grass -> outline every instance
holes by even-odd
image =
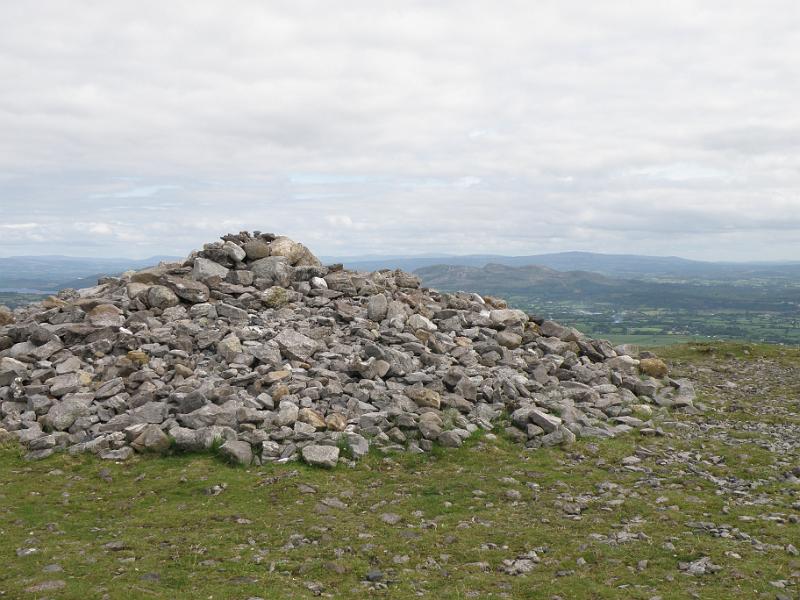
[[[764,484],[759,493],[768,495],[771,505],[731,501],[711,480],[668,458],[687,450],[709,459],[705,469],[715,477],[741,477],[755,481],[776,470],[775,456],[758,445],[758,437],[737,436],[735,448],[716,440],[683,439],[679,434],[679,422],[696,418],[670,415],[664,423],[667,436],[650,439],[633,435],[595,443],[580,440],[573,448],[527,451],[501,436],[476,436],[458,450],[438,448],[428,455],[384,455],[374,451],[354,467],[342,465],[331,471],[310,468],[299,463],[235,469],[212,455],[141,456],[125,464],[110,464],[89,456],[56,455],[40,462],[26,462],[17,446],[0,447],[0,561],[0,595],[11,598],[243,598],[304,598],[322,594],[335,598],[478,598],[651,599],[775,598],[774,580],[797,581],[800,561],[782,548],[800,539],[798,525],[787,520],[799,498],[797,486]],[[754,360],[766,355],[782,361],[787,357],[767,347],[716,345],[710,352],[696,345],[669,349],[668,360],[711,364],[728,354]],[[759,550],[746,539],[719,538],[686,525],[694,520],[734,526],[768,546]],[[504,562],[533,550],[541,560],[530,573],[517,576],[504,573]],[[678,565],[704,556],[723,568],[719,574],[692,577],[681,573]],[[644,447],[653,455],[639,465],[644,471],[625,468],[620,460]],[[41,593],[26,591],[39,583],[59,580],[65,587]],[[606,542],[621,531],[634,539],[615,545]],[[378,570],[381,576],[376,584],[365,581],[368,572]],[[400,515],[399,523],[388,524],[382,514]],[[219,495],[208,495],[207,489],[225,483]],[[781,520],[763,518],[770,512],[781,512]],[[44,572],[47,565],[59,565],[61,572]],[[584,507],[578,516],[569,507]]]
[[[690,343],[697,338],[691,336],[674,334],[609,334],[607,335],[599,334],[596,336],[604,339],[608,339],[613,345],[622,344],[637,344],[643,347],[660,348],[666,346]]]

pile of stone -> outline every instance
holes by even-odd
[[[422,288],[418,277],[401,271],[354,272],[322,264],[304,245],[272,234],[243,232],[206,245],[183,261],[101,279],[96,287],[62,292],[38,304],[10,311],[0,310],[0,436],[14,436],[27,447],[29,458],[43,458],[58,450],[94,453],[106,459],[123,460],[138,452],[197,451],[213,448],[234,462],[259,464],[301,458],[312,464],[335,466],[340,458],[359,459],[373,447],[383,451],[429,452],[434,444],[457,448],[478,429],[490,430],[503,415],[508,434],[529,448],[571,443],[577,437],[608,437],[638,429],[644,434],[657,434],[650,415],[664,407],[691,407],[694,395],[690,382],[670,380],[662,361],[586,337],[573,329],[508,308],[504,301],[471,293],[442,293]]]

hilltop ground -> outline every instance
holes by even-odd
[[[580,441],[571,448],[527,451],[497,433],[473,439],[458,450],[437,450],[431,455],[371,455],[354,467],[325,471],[296,464],[245,469],[228,466],[213,456],[193,455],[141,458],[120,465],[63,453],[40,462],[25,462],[19,449],[8,443],[0,449],[0,598],[298,598],[318,596],[340,598],[661,598],[800,598],[800,350],[737,344],[693,345],[658,350],[671,363],[673,375],[693,378],[707,412],[698,415],[670,414],[660,421],[664,437],[625,437],[608,441]]]

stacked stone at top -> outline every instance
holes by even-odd
[[[126,459],[135,452],[196,451],[216,447],[233,461],[262,463],[300,458],[317,465],[334,466],[343,447],[348,457],[359,458],[371,448],[427,452],[436,444],[457,447],[479,429],[491,429],[501,415],[509,415],[506,433],[530,448],[571,443],[578,436],[609,437],[638,428],[644,434],[657,434],[651,413],[673,406],[691,410],[694,394],[690,382],[670,379],[661,360],[584,336],[576,330],[508,308],[505,301],[468,292],[442,293],[422,288],[418,277],[401,271],[351,272],[338,265],[325,266],[302,244],[271,234],[241,232],[205,246],[184,261],[101,279],[95,288],[64,291],[36,305],[0,313],[0,436],[14,436],[28,447],[30,458],[44,457],[59,449],[92,452],[109,459]]]

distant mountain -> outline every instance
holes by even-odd
[[[574,302],[608,306],[620,309],[639,310],[645,307],[659,307],[688,310],[722,310],[726,309],[759,311],[796,312],[800,302],[800,278],[762,280],[754,279],[721,280],[716,282],[701,279],[681,280],[610,277],[606,275],[584,271],[558,271],[547,267],[535,266],[512,267],[506,265],[490,264],[482,267],[451,265],[437,265],[418,269],[414,272],[421,278],[424,286],[445,291],[472,291],[527,302]]]
[[[582,271],[561,272],[545,267],[533,265],[515,267],[499,264],[491,263],[482,267],[451,265],[440,265],[420,268],[414,272],[422,278],[425,286],[447,290],[500,290],[511,293],[546,287],[553,293],[563,294],[572,291],[581,291],[584,287],[615,286],[622,282],[600,274]]]
[[[144,259],[93,257],[71,257],[52,255],[54,256],[21,256],[0,258],[0,291],[28,291],[51,292],[70,287],[89,287],[95,285],[98,277],[119,274],[127,270],[140,269],[157,264],[162,261],[182,260],[182,258],[165,256],[155,256]]]
[[[535,265],[562,271],[588,271],[615,277],[639,278],[643,277],[701,279],[734,279],[743,277],[750,279],[760,277],[797,279],[800,275],[800,262],[754,262],[746,263],[697,261],[672,256],[668,257],[593,253],[587,252],[565,252],[559,253],[522,256],[509,256],[491,255],[390,257],[352,257],[344,258],[326,257],[326,262],[341,262],[349,269],[371,271],[383,268],[400,269],[411,271],[436,265],[467,266],[481,268],[489,264],[495,264],[512,267]]]

